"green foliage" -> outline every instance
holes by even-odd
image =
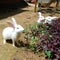
[[[27,33],[28,31],[29,30],[25,29],[24,28],[23,33]]]
[[[39,51],[41,49],[37,48],[37,43],[41,41],[39,40],[42,40],[41,36],[42,37],[44,35],[48,36],[48,32],[49,26],[46,26],[46,24],[34,22],[32,25],[29,25],[29,30],[25,30],[24,34],[25,32],[25,37],[26,41],[27,41],[31,42],[29,44],[33,51],[34,50],[36,46],[36,49],[39,49],[35,51]],[[27,42],[27,44],[28,44],[28,43]],[[42,46],[42,48],[43,48],[43,47]]]
[[[36,46],[36,42],[35,41],[31,41],[30,44],[31,47],[35,47]]]
[[[59,55],[60,53],[59,53],[60,41],[59,40],[60,40],[60,37],[59,36],[60,36],[59,32],[60,33],[59,25],[60,26],[59,22],[60,22],[60,17],[56,23],[56,20],[54,20],[55,22],[52,21],[53,23],[52,24],[48,24],[48,23],[44,24],[43,23],[37,23],[37,22],[34,22],[32,25],[29,25],[29,30],[28,31],[25,31],[25,38],[27,42],[29,44],[31,50],[32,49],[35,52],[36,51],[36,52],[39,52],[39,51],[44,50],[45,51],[45,53],[49,59],[54,55],[56,55],[57,54],[59,57],[60,55]],[[56,54],[54,54],[53,52],[55,52]],[[53,50],[52,52],[51,50]],[[58,25],[57,25],[58,22]],[[58,41],[57,40],[58,39]],[[56,25],[56,26],[55,26]],[[53,53],[53,54],[52,53]]]
[[[37,51],[36,48],[37,45],[35,41],[30,41],[29,46],[30,44],[30,49],[35,52]]]
[[[47,35],[48,35],[48,30],[47,30],[49,27],[42,23],[40,23],[34,22],[33,24],[29,26],[29,30],[25,29],[24,31],[25,35],[25,38],[29,40],[36,40],[35,36],[36,38],[37,36],[39,40],[40,39],[40,35],[44,34]]]
[[[46,49],[45,53],[49,59],[51,56],[51,51],[47,51]]]
[[[34,40],[35,40],[35,36],[33,36],[29,39]]]

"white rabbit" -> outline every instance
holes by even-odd
[[[42,16],[41,12],[38,12],[38,18],[37,22],[40,23],[44,21],[44,16]]]
[[[45,23],[51,24],[51,22],[52,20],[58,18],[54,16],[48,16],[46,17],[45,18]]]
[[[25,30],[24,29],[22,26],[17,24],[15,19],[13,17],[12,19],[12,23],[11,21],[7,22],[7,23],[11,25],[11,27],[6,27],[5,30],[4,28],[2,33],[3,37],[3,40],[4,38],[3,43],[5,44],[7,39],[12,39],[13,45],[14,46],[16,45],[14,43],[15,41],[18,37],[21,31]]]

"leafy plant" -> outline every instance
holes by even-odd
[[[34,22],[30,27],[29,25],[29,31],[25,32],[25,37],[26,41],[30,41],[29,45],[31,45],[32,45],[32,48],[34,48],[34,46],[33,45],[38,46],[37,45],[38,42],[45,38],[45,36],[48,36],[48,32],[49,26],[46,26],[46,24]],[[37,47],[35,48],[39,50],[41,50],[37,48]],[[42,38],[43,36],[44,38]],[[35,42],[36,44],[34,44]],[[32,43],[32,44],[31,44],[31,43]]]
[[[48,57],[49,59],[51,56],[51,51],[46,50],[45,53]]]
[[[36,46],[36,42],[35,41],[31,41],[30,44],[31,47],[35,47]]]
[[[60,18],[56,19],[51,21],[53,22],[51,24],[47,24],[46,22],[46,24],[40,23],[34,23],[30,26],[28,31],[26,32],[25,33],[25,37],[26,41],[30,41],[28,43],[32,49],[33,51],[37,51],[38,52],[42,50],[43,50],[48,57],[49,59],[54,57],[55,55],[59,60],[60,54]],[[37,38],[37,39],[36,40],[36,38]]]
[[[44,39],[41,40],[37,45],[38,47],[41,47],[42,45],[43,49],[45,51],[46,55],[49,57],[48,55],[50,55],[48,51],[50,51],[51,52],[51,58],[54,58],[54,55],[55,57],[59,58],[60,55],[60,18],[54,20],[52,20],[52,23],[51,24],[46,24],[47,26],[49,26],[49,29],[48,29],[48,36],[46,36],[45,35],[42,38],[44,38]],[[45,38],[44,37],[45,37]],[[53,57],[52,57],[53,56]]]

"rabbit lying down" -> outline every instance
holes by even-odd
[[[50,16],[44,17],[41,12],[38,12],[38,18],[37,22],[39,23],[43,22],[41,23],[46,23],[51,24],[52,20],[59,18],[55,16]]]
[[[13,45],[14,46],[15,46],[15,42],[17,38],[19,38],[20,31],[21,33],[24,29],[22,26],[17,24],[15,19],[13,18],[12,17],[12,21],[6,22],[12,27],[8,27],[4,28],[2,34],[3,38],[3,42],[5,45],[6,41],[7,40],[12,39]]]

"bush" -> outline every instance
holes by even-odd
[[[28,43],[30,46],[30,48],[34,49],[32,50],[38,52],[42,50],[43,50],[46,56],[50,59],[50,58],[53,59],[55,57],[59,59],[60,55],[60,18],[52,20],[52,23],[51,24],[47,24],[46,22],[46,24],[40,23],[35,23],[31,25],[28,31],[28,32],[25,33],[25,37],[26,41],[30,41]]]

